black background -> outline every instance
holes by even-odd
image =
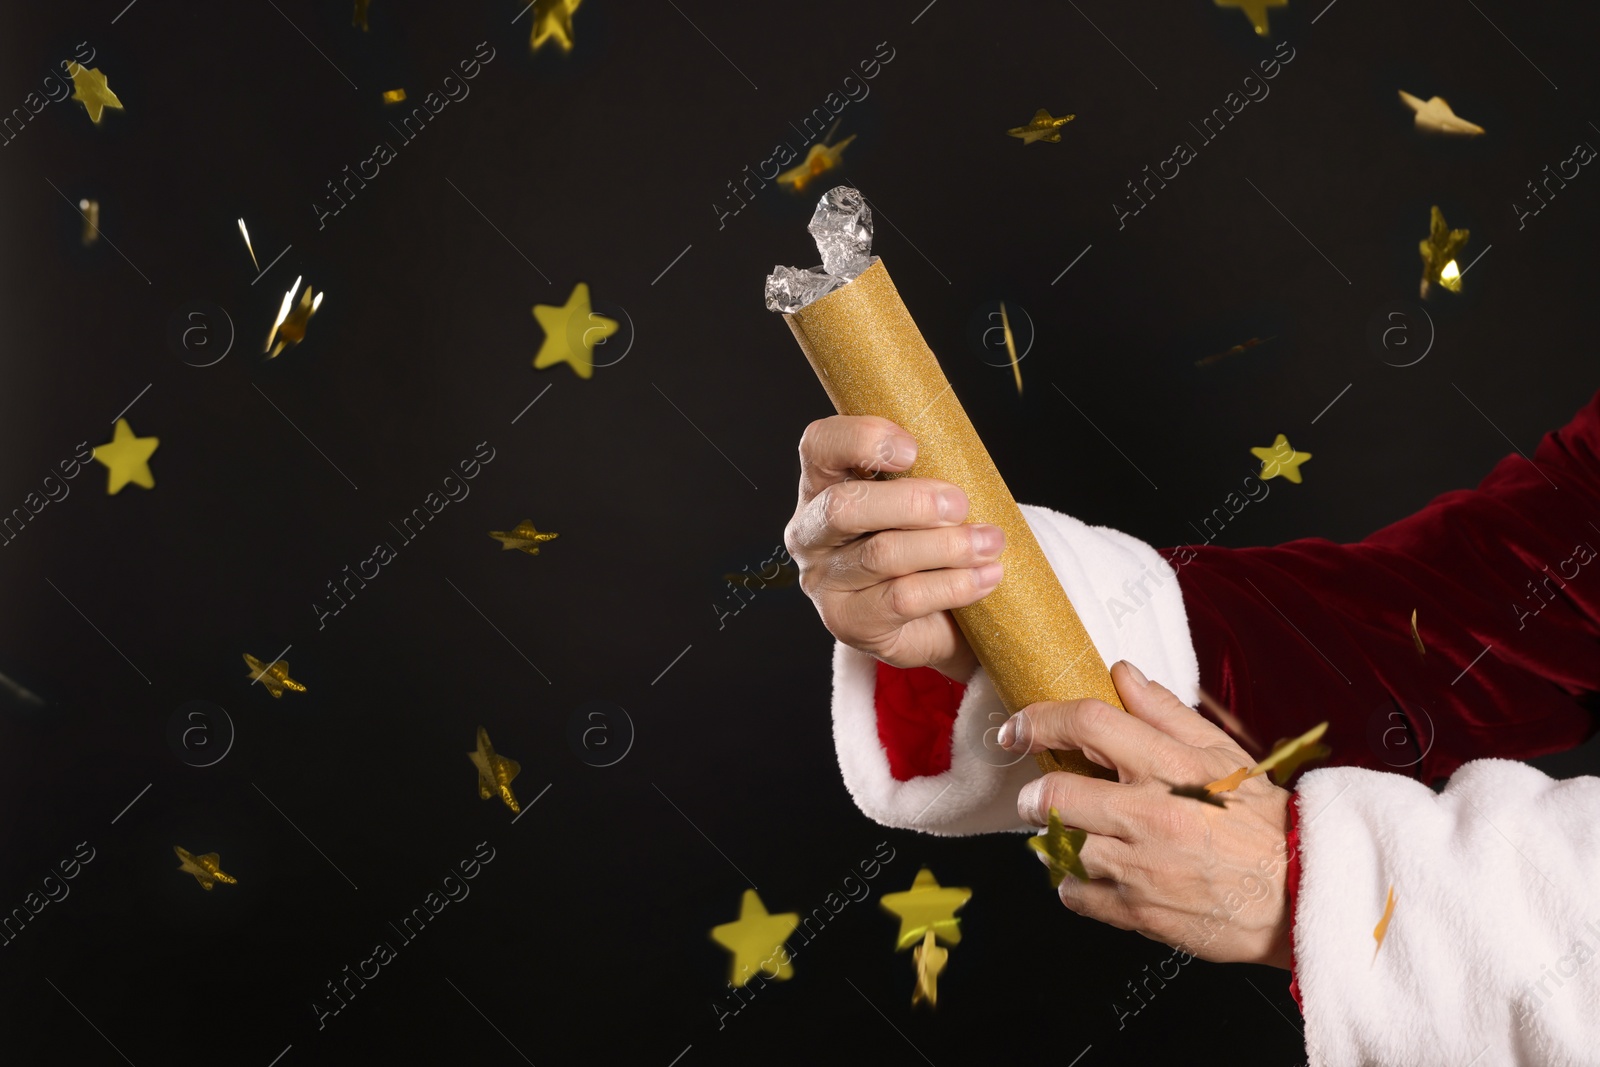
[[[836,771],[828,720],[830,639],[797,589],[768,590],[718,629],[722,574],[768,558],[792,509],[799,434],[828,404],[760,284],[772,264],[815,261],[803,223],[832,176],[796,198],[771,184],[718,228],[727,183],[757,165],[881,43],[894,55],[842,117],[847,179],[878,206],[880,252],[1016,495],[1169,546],[1259,466],[1247,450],[1283,433],[1314,460],[1226,530],[1225,544],[1363,537],[1563,423],[1597,384],[1588,321],[1600,180],[1587,169],[1520,231],[1512,204],[1543,168],[1596,141],[1594,21],[1586,5],[1300,0],[1271,12],[1273,38],[1204,0],[1149,4],[583,3],[573,53],[530,52],[520,3],[374,1],[367,35],[338,0],[7,4],[0,39],[0,108],[17,106],[84,40],[125,106],[94,127],[76,102],[53,103],[0,150],[4,334],[0,508],[9,509],[124,409],[137,434],[159,437],[154,487],[107,496],[94,463],[0,551],[0,670],[46,703],[0,697],[0,909],[11,910],[82,840],[96,857],[0,954],[5,1062],[274,1062],[473,1062],[681,1062],[969,1062],[1011,1056],[1090,1064],[1180,1055],[1186,1062],[1298,1063],[1304,1053],[1283,971],[1195,962],[1119,1029],[1113,1001],[1166,947],[1066,913],[1018,838],[942,840],[878,828],[853,808]],[[871,889],[794,954],[796,973],[717,1026],[728,958],[707,931],[734,918],[748,876],[772,911],[811,911],[885,840],[897,852]],[[1415,295],[1432,203],[1472,235],[1465,291],[1428,302],[1437,341],[1420,364],[1387,366],[1364,340],[1373,313]],[[909,1007],[913,968],[876,896],[907,887],[919,865],[973,891],[934,1012]],[[534,372],[535,303],[561,304],[579,280],[636,335],[625,359],[581,381],[565,365]],[[496,853],[471,888],[320,1031],[310,1004],[484,840]],[[1111,203],[1282,42],[1295,52],[1269,89],[1120,231]],[[320,631],[311,604],[485,440],[496,457],[395,561]],[[418,101],[486,40],[496,56],[412,143],[400,143],[378,94],[401,85]],[[238,734],[225,760],[188,767],[166,739],[173,710],[195,698],[225,707]],[[627,708],[638,737],[615,767],[588,767],[568,742],[569,719],[593,699]],[[174,315],[195,300],[223,308],[238,334],[225,360],[197,369],[168,340]],[[1033,322],[1023,393],[970,340],[999,298]],[[477,797],[466,754],[479,724],[521,765],[522,818]],[[295,274],[328,294],[304,344],[265,362],[259,346]],[[1473,142],[1424,140],[1395,95],[1439,95],[1490,132]],[[382,139],[398,156],[320,231],[313,205]],[[242,651],[267,659],[285,647],[305,692],[276,700],[249,682]],[[238,884],[206,893],[176,869],[172,846],[219,854]],[[562,535],[536,558],[504,552],[484,534],[527,518]],[[1023,145],[1003,132],[1041,108],[1078,115],[1058,144]],[[78,198],[98,198],[105,240],[81,247]],[[262,264],[293,246],[258,282],[233,221],[248,221]],[[1201,370],[1196,359],[1269,335],[1275,340]]]

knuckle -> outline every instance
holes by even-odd
[[[884,594],[883,606],[886,612],[894,618],[907,620],[917,618],[924,613],[921,609],[920,597],[916,589],[902,577],[889,583]]]
[[[799,444],[799,452],[803,463],[809,460],[815,460],[823,439],[827,433],[830,421],[828,418],[820,418],[809,423],[805,428],[801,436]]]
[[[861,543],[859,551],[859,563],[862,570],[870,576],[897,576],[898,572],[893,568],[898,556],[893,541],[880,533],[867,538]]]
[[[939,490],[937,486],[926,481],[910,482],[901,510],[906,521],[919,526],[933,526],[939,520]]]

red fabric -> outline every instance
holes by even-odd
[[[1431,784],[1474,757],[1523,758],[1576,747],[1595,731],[1600,699],[1600,398],[1598,393],[1565,428],[1544,436],[1530,460],[1514,454],[1498,463],[1476,489],[1446,492],[1417,512],[1351,545],[1311,537],[1271,547],[1182,546],[1163,552],[1178,574],[1204,689],[1228,707],[1260,742],[1295,736],[1326,719],[1333,763],[1406,773]],[[951,729],[963,687],[926,668],[903,672],[879,663],[876,699],[880,734],[894,777],[902,779],[948,770]],[[1418,656],[1409,629],[1414,608],[1427,654]]]
[[[942,773],[950,768],[954,721],[966,686],[949,679],[930,667],[907,669],[896,668],[878,661],[875,691],[875,706],[879,739],[887,754],[891,776],[898,781]]]
[[[1298,850],[1298,792],[1291,794],[1287,807],[1287,828],[1286,833],[1287,865],[1285,899],[1290,922],[1289,939],[1290,967],[1291,978],[1289,991],[1303,1015],[1304,1009],[1298,982],[1294,950],[1294,929],[1295,909],[1299,888],[1301,872]]]

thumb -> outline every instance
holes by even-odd
[[[1138,668],[1126,659],[1114,664],[1111,671],[1112,679],[1127,712],[1178,741],[1195,748],[1207,748],[1222,742],[1237,747],[1233,739],[1179,699],[1161,684],[1148,680]]]

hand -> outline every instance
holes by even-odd
[[[785,531],[784,545],[799,567],[799,584],[813,600],[826,628],[841,642],[897,667],[932,666],[956,681],[968,682],[979,663],[948,609],[973,604],[997,586],[1003,569],[998,559],[1005,537],[998,526],[963,523],[969,504],[962,490],[946,481],[907,477],[879,481],[872,474],[906,471],[916,458],[917,444],[907,433],[885,418],[835,415],[809,424],[799,444],[801,470],[797,508]]]
[[[1113,667],[1112,677],[1128,713],[1094,699],[1030,704],[1001,727],[999,742],[1013,752],[1079,748],[1089,760],[1118,772],[1118,783],[1057,771],[1030,782],[1018,796],[1019,816],[1043,827],[1053,806],[1064,824],[1089,831],[1079,856],[1092,880],[1063,879],[1058,891],[1064,905],[1073,911],[1176,947],[1191,955],[1219,962],[1254,962],[1289,968],[1289,915],[1285,897],[1287,805],[1291,794],[1260,775],[1219,796],[1225,808],[1169,792],[1172,785],[1204,785],[1255,762],[1222,731],[1124,660]]]

